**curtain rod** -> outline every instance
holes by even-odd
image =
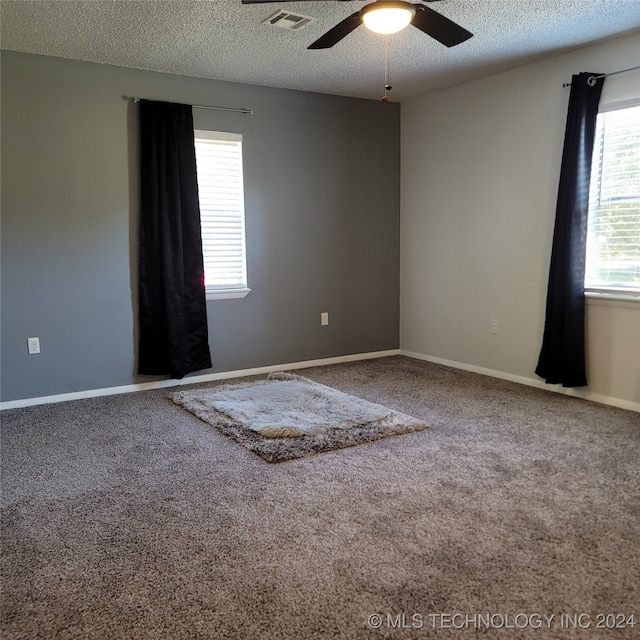
[[[594,86],[597,79],[603,78],[637,70],[639,70],[640,66],[630,68],[617,71],[606,74],[603,74],[595,76],[590,76],[587,81],[590,86]],[[567,83],[563,83],[563,88],[569,87],[571,86],[571,82]]]
[[[188,105],[194,108],[212,110],[213,110],[242,113],[244,114],[253,115],[254,111],[252,109],[236,108],[220,107],[216,106],[196,105]],[[131,99],[135,103],[141,102],[142,98],[138,97],[126,97],[125,95],[126,99]]]

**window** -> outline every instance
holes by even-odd
[[[250,291],[247,286],[246,263],[246,250],[244,222],[244,196],[242,162],[242,136],[238,134],[195,130],[195,145],[204,260],[206,298],[211,299],[245,297]]]
[[[640,105],[601,112],[598,116],[590,185],[585,288],[588,292],[636,297],[640,298]]]

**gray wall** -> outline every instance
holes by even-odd
[[[249,285],[253,291],[243,300],[208,301],[210,340],[215,372],[397,348],[399,339],[399,235],[400,107],[395,104],[226,83],[8,52],[2,52],[2,278],[1,301],[2,361],[1,399],[5,401],[129,384],[148,379],[135,376],[136,328],[137,142],[136,107],[122,96],[137,96],[185,103],[253,108],[253,116],[194,109],[196,128],[242,132],[244,147]],[[27,337],[40,336],[42,354],[27,356]],[[320,327],[320,312],[330,312],[330,326]]]

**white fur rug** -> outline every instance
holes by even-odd
[[[350,446],[402,433],[424,429],[429,425],[412,417],[349,395],[299,376],[285,373],[277,373],[262,381],[218,386],[211,390],[183,391],[171,395],[172,400],[203,420],[215,426],[268,461],[277,462],[303,457],[324,451]]]

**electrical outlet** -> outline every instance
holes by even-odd
[[[498,333],[498,320],[496,319],[491,319],[490,324],[490,331],[493,335]]]
[[[329,323],[329,316],[328,312],[322,312],[321,315],[321,326],[327,326]]]
[[[33,337],[27,339],[28,347],[28,353],[32,355],[40,353],[40,346],[39,337]]]

